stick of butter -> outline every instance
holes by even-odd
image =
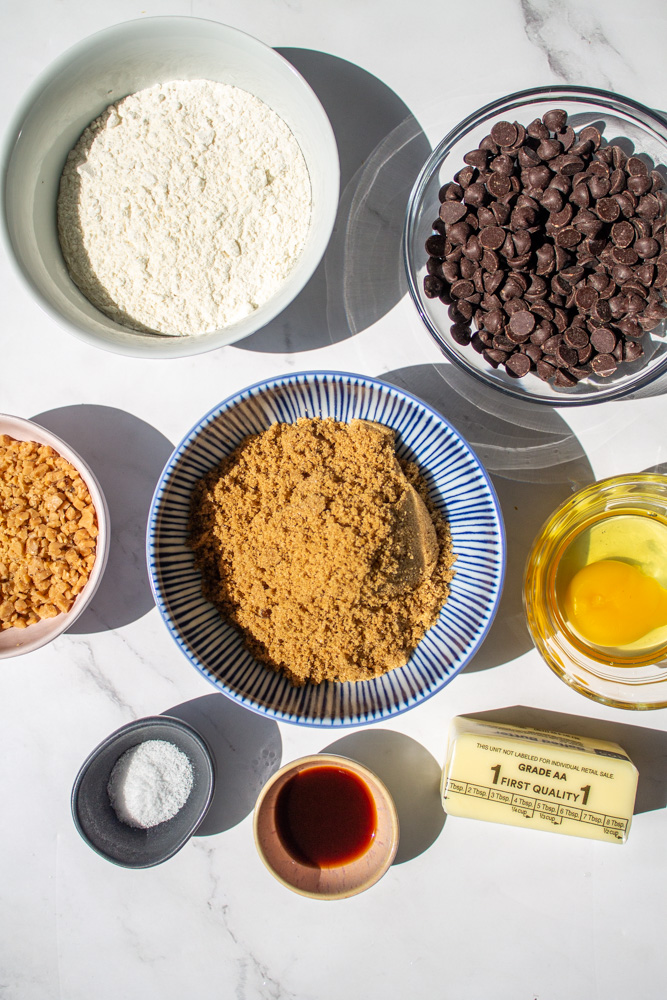
[[[448,814],[621,843],[625,842],[629,832],[638,782],[638,771],[622,749],[616,744],[555,732],[524,728],[460,716],[452,720],[441,788],[443,807]]]

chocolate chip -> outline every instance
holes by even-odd
[[[627,362],[636,360],[643,355],[643,347],[635,341],[627,340],[623,346],[623,360]]]
[[[479,182],[473,182],[466,188],[464,196],[465,205],[482,206],[487,198],[487,192],[483,183]]]
[[[588,186],[591,196],[596,200],[606,197],[609,193],[611,185],[609,179],[604,177],[595,176],[589,181]]]
[[[475,168],[467,165],[455,174],[454,179],[464,190],[473,182],[477,172]]]
[[[485,169],[486,167],[488,156],[487,151],[481,148],[479,148],[469,152],[464,155],[463,159],[465,163],[481,170]]]
[[[564,202],[563,193],[558,190],[554,187],[549,187],[544,192],[541,202],[542,206],[550,213],[557,213],[563,208]]]
[[[523,339],[527,339],[534,329],[536,324],[535,318],[532,313],[526,310],[522,310],[514,313],[511,317],[509,323],[510,332]]]
[[[439,297],[444,287],[444,283],[442,279],[434,275],[427,275],[424,279],[423,284],[425,295],[429,298],[434,298]]]
[[[554,240],[556,247],[569,248],[575,247],[582,239],[582,235],[576,227],[572,226],[568,226],[556,231],[554,236]]]
[[[636,211],[638,215],[646,219],[651,220],[656,219],[661,212],[660,200],[654,194],[647,194],[640,198]]]
[[[539,378],[545,381],[549,381],[555,374],[558,369],[555,366],[543,360],[537,362],[536,367],[536,372]]]
[[[432,256],[443,258],[445,254],[445,244],[446,242],[443,236],[439,235],[435,235],[427,238],[425,242],[425,248],[427,253]]]
[[[543,353],[541,348],[537,345],[530,342],[523,345],[521,349],[524,354],[535,364],[542,359]]]
[[[652,285],[656,273],[654,264],[648,261],[636,268],[635,273],[640,282],[644,285],[648,287]]]
[[[636,250],[632,247],[624,248],[618,247],[614,247],[611,254],[614,263],[627,265],[631,266],[637,263],[639,258]]]
[[[554,381],[554,385],[560,388],[571,388],[577,384],[577,379],[567,371],[561,369],[557,369]]]
[[[471,331],[469,326],[461,324],[453,324],[450,328],[450,334],[455,343],[461,346],[468,346],[471,341]]]
[[[461,221],[447,227],[447,237],[450,242],[455,245],[465,244],[466,241],[471,232],[471,227],[465,221]]]
[[[508,359],[508,353],[498,349],[491,348],[491,349],[483,349],[483,356],[493,367],[497,367]]]
[[[497,335],[493,337],[493,348],[504,350],[509,353],[513,352],[517,346],[515,341],[504,335]]]
[[[564,154],[558,158],[558,161],[553,161],[552,166],[557,168],[562,175],[572,177],[583,169],[584,165],[584,160],[580,157],[572,153],[568,154]]]
[[[511,146],[516,142],[518,135],[517,127],[512,123],[505,121],[495,123],[491,130],[491,136],[494,142],[501,147],[505,146],[507,147]]]
[[[599,148],[601,141],[601,135],[598,129],[593,126],[586,126],[579,134],[579,141],[583,142],[587,141],[591,141],[594,151]]]
[[[627,189],[632,192],[635,196],[641,196],[647,193],[651,190],[652,184],[650,177],[646,174],[637,174],[629,177],[627,181]]]
[[[608,323],[611,319],[611,312],[608,301],[606,299],[598,298],[593,307],[593,317],[603,323]]]
[[[600,219],[604,222],[613,222],[619,217],[621,209],[617,200],[613,198],[601,198],[596,205],[596,211]]]
[[[621,221],[613,224],[611,228],[611,238],[615,245],[622,248],[626,248],[631,245],[635,237],[635,230],[631,223],[627,221]]]
[[[561,143],[555,139],[543,139],[537,147],[537,152],[541,159],[548,161],[553,159],[559,155],[563,151]]]
[[[468,280],[462,279],[453,283],[450,290],[453,297],[458,299],[459,298],[464,299],[473,294],[474,292],[474,284]]]
[[[625,190],[626,184],[626,173],[620,168],[613,171],[610,175],[610,186],[609,195],[615,195]]]
[[[614,168],[619,168],[624,167],[627,157],[621,146],[615,144],[612,148],[612,161]]]
[[[595,374],[605,377],[611,376],[617,369],[617,363],[615,359],[611,354],[606,353],[604,354],[599,354],[592,359],[590,363],[592,369]]]
[[[643,258],[651,258],[656,256],[659,252],[660,246],[657,240],[650,237],[646,237],[636,241],[634,244],[635,251]]]
[[[485,290],[489,295],[493,295],[499,288],[505,279],[504,271],[498,269],[493,272],[487,272],[484,276],[483,282]],[[493,251],[484,251],[488,253]]]
[[[549,138],[549,130],[542,121],[541,119],[536,118],[528,125],[526,130],[528,135],[532,138],[537,139]]]
[[[486,249],[497,250],[504,244],[506,236],[505,230],[499,227],[488,226],[482,229],[479,234],[479,239],[482,246]]]
[[[575,291],[575,301],[580,310],[584,312],[589,312],[595,304],[598,298],[598,294],[592,286],[587,285],[583,285]]]
[[[637,157],[632,156],[626,161],[625,168],[629,175],[640,175],[648,173],[648,168],[645,162]]]
[[[580,350],[586,347],[589,343],[589,337],[584,329],[577,327],[570,327],[563,335],[565,344],[570,347],[576,350]]]
[[[590,341],[594,348],[601,354],[611,354],[616,345],[616,337],[612,330],[602,327],[597,329],[591,334]]]
[[[576,350],[567,346],[567,344],[563,341],[556,349],[555,355],[558,365],[566,368],[577,364],[578,360],[578,355]]]
[[[567,114],[564,110],[558,109],[552,109],[544,114],[542,117],[543,125],[549,130],[555,132],[560,132],[566,127],[567,121]]]
[[[574,212],[572,205],[568,203],[558,212],[552,212],[548,220],[549,224],[557,228],[561,228],[567,225],[572,219]]]
[[[492,173],[485,184],[489,194],[496,198],[500,198],[509,193],[511,189],[511,183],[508,175],[501,173]]]
[[[510,214],[509,206],[499,201],[495,201],[492,206],[492,212],[499,227],[505,225],[509,218]]]
[[[447,225],[454,224],[463,219],[466,214],[467,210],[466,206],[460,202],[454,201],[444,201],[441,206],[439,214],[442,221]]]
[[[573,219],[573,225],[588,238],[595,238],[599,233],[602,228],[602,222],[593,212],[586,209],[581,209]]]
[[[526,354],[514,353],[506,360],[506,369],[515,376],[521,378],[528,374],[531,368],[530,358]]]

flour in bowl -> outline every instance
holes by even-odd
[[[132,94],[110,107],[86,129],[68,157],[61,179],[57,208],[59,240],[70,275],[85,296],[106,315],[126,327],[172,335],[196,335],[227,327],[250,315],[274,295],[291,271],[305,243],[311,216],[311,185],[303,153],[285,122],[257,97],[236,87],[206,80],[173,81]]]

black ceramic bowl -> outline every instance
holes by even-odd
[[[93,850],[109,861],[128,868],[146,868],[162,863],[177,853],[191,837],[204,818],[212,799],[215,779],[212,756],[202,737],[188,725],[180,720],[166,716],[157,716],[137,720],[116,731],[95,748],[83,764],[74,783],[71,802],[74,822],[80,834]],[[138,829],[120,821],[110,802],[107,787],[112,770],[118,759],[129,749],[147,740],[162,740],[173,744],[187,756],[192,766],[194,781],[188,800],[173,818],[148,829]]]

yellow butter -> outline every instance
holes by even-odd
[[[520,727],[459,716],[452,721],[441,787],[443,806],[448,814],[624,844],[629,832],[637,789],[638,771],[621,747],[615,744],[572,735]]]

